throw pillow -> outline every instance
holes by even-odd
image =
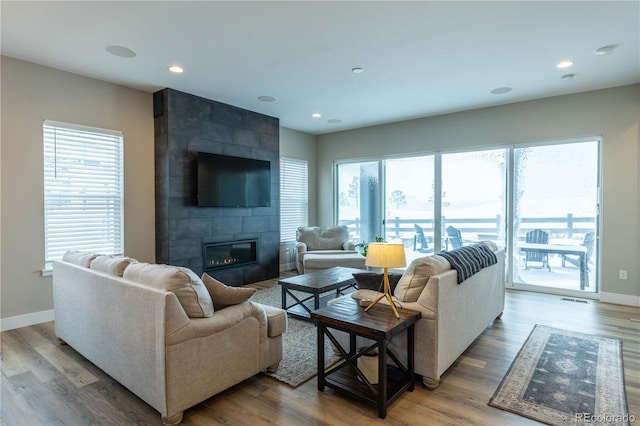
[[[131,263],[124,271],[123,277],[127,279],[159,289],[174,292],[186,313],[191,318],[196,318],[211,317],[214,312],[214,307],[206,287],[197,275],[188,268],[161,264],[137,263]]]
[[[436,275],[450,269],[450,264],[444,257],[437,255],[433,255],[414,259],[409,265],[398,285],[394,294],[401,302],[413,302],[417,301],[420,295],[426,286],[429,279],[432,275]]]
[[[80,266],[84,267],[89,268],[91,263],[97,256],[95,253],[80,251],[68,251],[63,254],[63,259],[61,260]]]
[[[221,282],[204,273],[202,279],[210,295],[214,305],[214,309],[217,311],[228,306],[235,305],[247,301],[252,295],[256,293],[257,289],[253,288],[237,287],[228,286]]]
[[[354,273],[353,276],[356,281],[358,289],[364,289],[373,290],[381,292],[383,291],[383,278],[384,274],[380,273],[368,272],[364,272],[362,273]],[[391,293],[393,293],[398,283],[402,276],[402,274],[388,274],[389,283]]]
[[[296,235],[296,241],[306,243],[308,251],[327,250],[340,250],[344,249],[343,244],[349,240],[349,234],[348,227],[344,225],[340,226],[320,227],[317,226],[305,227],[298,227]]]
[[[122,277],[125,269],[130,263],[137,262],[133,259],[128,257],[104,255],[98,255],[92,262],[91,260],[90,268],[97,271],[106,273]]]

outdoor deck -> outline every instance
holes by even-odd
[[[534,285],[566,290],[580,290],[580,272],[579,268],[569,263],[562,267],[561,255],[550,254],[548,259],[551,272],[546,268],[540,267],[540,263],[531,262],[527,271],[523,261],[519,261],[517,268],[514,268],[515,279],[507,281],[523,284]],[[413,249],[412,243],[410,247],[405,247],[406,260],[408,265],[416,258],[432,255],[434,252],[424,253]],[[596,287],[593,259],[589,262],[588,285],[585,291],[590,292],[594,292]]]
[[[508,282],[566,290],[580,291],[580,268],[568,262],[563,268],[561,255],[552,253],[548,255],[549,269],[540,267],[540,263],[530,263],[528,271],[525,267],[522,254],[518,248],[512,254],[518,258],[518,263],[513,269],[513,277],[507,277]],[[549,243],[564,246],[580,246],[586,233],[595,232],[596,217],[577,217],[570,213],[565,216],[557,217],[520,218],[517,229],[518,245],[525,242],[525,233],[534,229],[542,229],[549,233]],[[396,217],[385,220],[385,235],[387,241],[403,242],[405,249],[407,265],[416,258],[433,254],[434,219],[407,219]],[[447,245],[448,238],[445,230],[446,226],[453,226],[460,230],[464,246],[477,241],[488,240],[494,241],[500,246],[504,246],[505,242],[504,232],[505,226],[504,218],[499,215],[491,218],[442,218],[441,244],[442,250],[452,250]],[[596,292],[596,268],[594,255],[587,259],[588,269],[585,292]],[[354,241],[362,241],[362,223],[357,219],[352,221],[343,221],[339,223],[349,226]],[[414,239],[416,235],[415,224],[423,228],[429,251],[414,250],[414,241],[417,250],[422,246]]]

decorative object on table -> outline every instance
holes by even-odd
[[[364,311],[367,311],[377,304],[383,297],[387,299],[395,314],[398,319],[400,318],[395,305],[392,299],[390,288],[388,273],[388,268],[406,267],[406,258],[403,244],[397,244],[377,242],[368,244],[368,253],[365,265],[373,267],[380,267],[384,268],[383,286],[384,290],[382,294],[375,299]]]
[[[622,344],[621,340],[536,325],[489,402],[490,406],[498,408],[551,425],[579,425],[584,423],[625,425],[629,424],[622,363]]]
[[[357,365],[364,375],[369,382],[373,385],[378,384],[379,380],[378,361],[378,355],[376,350],[372,350],[365,353],[357,359]],[[361,348],[357,351],[362,352],[367,348]]]
[[[355,243],[355,247],[359,248],[362,255],[366,257],[367,255],[368,247],[369,243],[363,241],[363,242],[356,244]],[[380,237],[375,237],[374,242],[385,242],[384,238]]]

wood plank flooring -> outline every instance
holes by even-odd
[[[626,390],[630,414],[640,420],[640,309],[591,301],[587,303],[564,301],[561,297],[537,293],[509,291],[506,298],[506,307],[502,320],[494,321],[445,374],[439,387],[431,392],[418,384],[414,392],[405,394],[391,405],[385,420],[378,419],[376,409],[336,394],[332,391],[318,392],[315,378],[295,389],[262,375],[251,378],[186,411],[183,425],[376,425],[533,425],[538,423],[495,408],[489,407],[487,403],[535,324],[539,324],[622,339]],[[98,425],[161,424],[159,414],[68,346],[58,344],[52,322],[1,333],[1,425]],[[257,287],[277,286],[277,279],[253,285]]]

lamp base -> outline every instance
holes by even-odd
[[[390,305],[396,317],[399,319],[399,314],[392,299],[390,292],[390,287],[388,277],[388,268],[384,267],[384,292],[377,297],[365,310],[365,312],[372,308],[374,306],[381,300],[384,298],[386,298]]]

